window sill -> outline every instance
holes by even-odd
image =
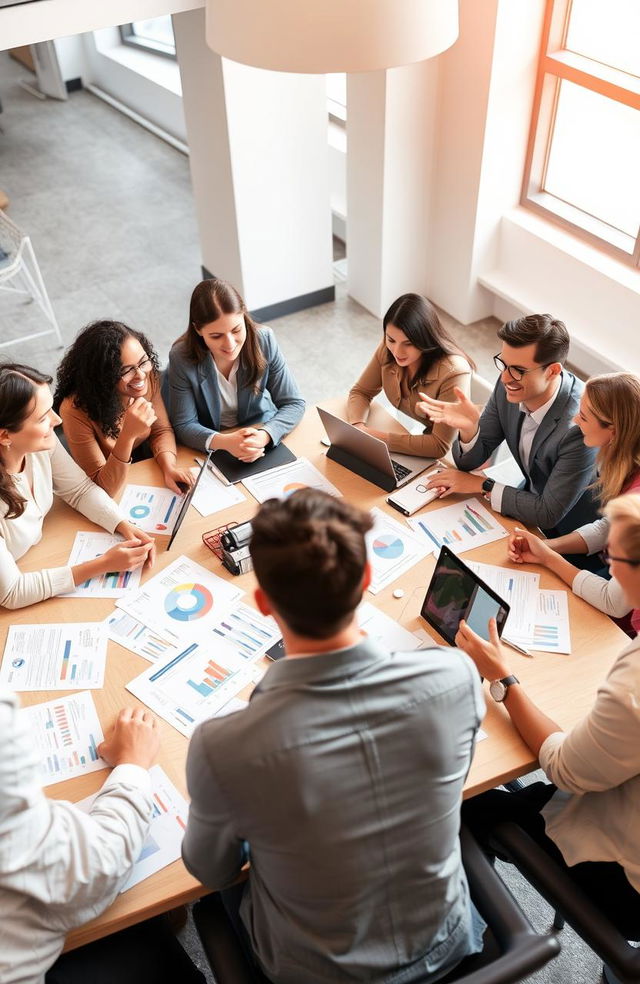
[[[103,56],[121,65],[178,96],[182,96],[180,73],[177,62],[150,52],[127,45],[117,44],[99,50]]]

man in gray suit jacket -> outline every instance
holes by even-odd
[[[460,436],[451,449],[458,469],[446,469],[430,482],[431,487],[442,487],[445,495],[451,493],[483,492],[494,510],[540,528],[548,536],[564,535],[597,518],[598,503],[590,487],[595,480],[595,449],[586,447],[579,428],[573,423],[585,385],[563,366],[568,354],[569,336],[564,324],[548,314],[528,316],[505,323],[497,333],[503,345],[494,361],[501,374],[493,393],[482,412],[460,391],[457,402],[446,403],[425,397],[419,407],[431,418],[458,428]],[[504,439],[526,479],[524,488],[517,488],[465,473],[481,467]]]
[[[208,886],[222,888],[235,880],[248,857],[252,865],[239,910],[247,946],[263,972],[276,984],[320,984],[341,980],[391,984],[440,977],[466,955],[481,949],[482,922],[470,903],[458,840],[461,796],[484,706],[478,673],[464,654],[455,649],[389,653],[361,633],[354,613],[370,578],[364,535],[372,525],[369,515],[322,492],[304,488],[283,501],[267,500],[254,519],[251,551],[259,586],[254,597],[263,614],[272,613],[282,632],[286,657],[270,666],[245,710],[200,724],[191,741],[186,768],[191,804],[182,857],[190,871]]]

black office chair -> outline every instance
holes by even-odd
[[[556,935],[540,935],[534,931],[514,899],[468,831],[463,828],[461,835],[463,861],[474,903],[488,925],[483,953],[464,959],[440,984],[511,984],[522,980],[546,964],[561,951]],[[193,909],[194,920],[217,984],[269,984],[267,978],[249,965],[218,894],[213,894],[199,901]]]
[[[566,920],[576,932],[605,963],[605,979],[610,979],[611,973],[623,984],[640,983],[640,949],[632,947],[617,929],[569,877],[529,836],[525,831],[514,823],[504,823],[497,826],[491,836],[492,845],[500,856],[514,864],[527,880],[556,911],[554,927],[560,930]],[[640,925],[637,932],[640,938]]]

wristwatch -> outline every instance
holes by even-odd
[[[484,493],[490,494],[495,484],[495,480],[490,478],[485,478],[482,484],[482,489]]]
[[[495,680],[490,682],[489,690],[492,698],[497,702],[504,702],[509,687],[514,684],[520,684],[518,678],[514,675],[510,675],[501,679]]]

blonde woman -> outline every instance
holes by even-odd
[[[597,448],[598,481],[596,486],[602,507],[617,496],[640,490],[640,379],[632,373],[618,372],[593,377],[587,383],[574,421],[582,432],[585,445]],[[607,579],[587,570],[580,570],[560,554],[595,554],[605,549],[609,528],[607,515],[566,535],[543,541],[518,527],[509,540],[509,558],[516,563],[538,563],[552,570],[578,595],[603,612],[617,618],[627,615],[633,607],[616,578]],[[640,628],[640,610],[632,611],[631,626],[635,635]]]

